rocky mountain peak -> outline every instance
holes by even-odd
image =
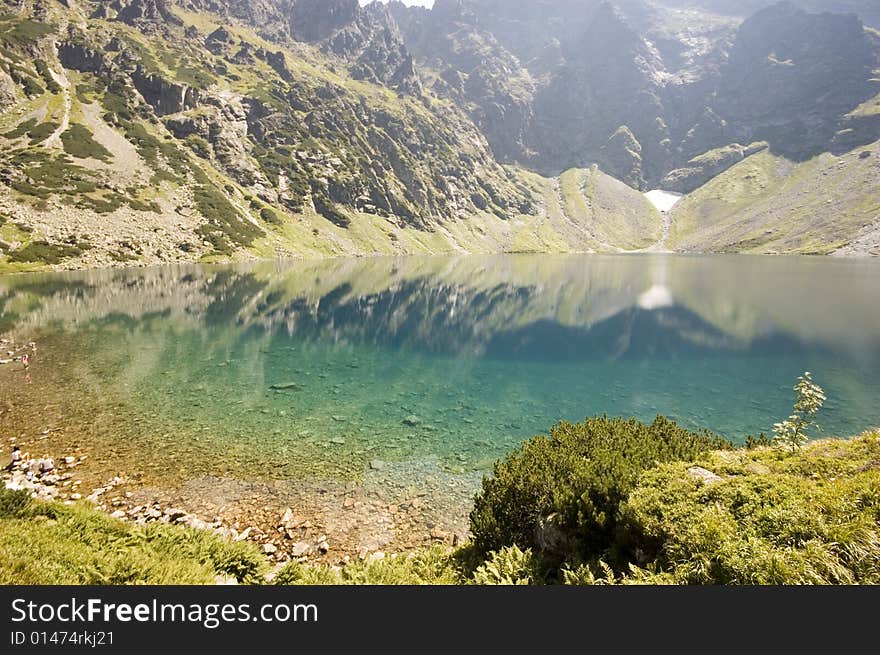
[[[329,37],[336,31],[354,22],[358,15],[360,8],[357,0],[295,0],[292,6],[290,15],[291,23],[291,33],[296,39],[309,42],[319,41]]]

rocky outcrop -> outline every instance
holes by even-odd
[[[110,62],[106,59],[103,53],[93,50],[86,46],[78,43],[66,42],[58,45],[58,52],[59,60],[64,68],[84,72],[96,74],[106,72],[110,70],[111,66]]]
[[[642,151],[641,145],[627,126],[620,126],[608,140],[601,150],[601,160],[603,169],[616,178],[637,189],[644,187]]]
[[[677,3],[663,0],[650,6],[638,0],[620,2],[549,0],[542,3],[501,3],[490,0],[437,0],[432,10],[409,8],[398,2],[388,5],[410,50],[439,73],[431,90],[461,103],[485,133],[496,156],[507,162],[523,162],[543,171],[557,171],[594,162],[633,185],[657,184],[672,171],[685,187],[704,177],[709,168],[692,169],[691,160],[705,152],[734,144],[766,140],[775,151],[798,159],[848,143],[866,143],[873,133],[868,123],[855,124],[845,116],[863,101],[879,92],[871,71],[879,66],[880,45],[853,15],[808,14],[793,4],[778,4],[755,14],[741,25],[693,12],[666,22],[662,6]],[[626,125],[634,140],[612,137],[620,125]],[[795,3],[819,9],[820,0]],[[753,10],[773,3],[759,0]]]
[[[880,5],[874,0],[789,0],[792,5],[801,9],[816,13],[827,12],[856,14],[866,24],[876,28],[880,28]],[[692,8],[702,8],[716,14],[733,16],[745,18],[767,7],[778,4],[780,0],[659,0],[660,4],[671,7]]]
[[[767,142],[759,142],[746,147],[736,144],[731,145],[705,153],[690,160],[686,166],[672,171],[663,178],[660,187],[664,190],[685,194],[695,190],[741,161],[747,157],[767,149]]]
[[[164,116],[195,108],[199,104],[200,92],[183,84],[168,81],[156,74],[147,73],[138,66],[131,74],[131,79],[135,87],[144,99],[146,103],[150,105],[158,116]]]
[[[252,190],[255,195],[272,205],[278,202],[278,194],[273,185],[250,157],[254,146],[249,138],[249,110],[242,97],[222,97],[215,95],[205,95],[197,115],[182,114],[166,117],[163,122],[168,130],[177,138],[185,141],[194,136],[203,139],[209,151],[196,153],[212,160],[219,168],[240,184]]]
[[[0,110],[1,110],[15,103],[17,99],[17,86],[10,76],[0,67]]]
[[[282,79],[289,82],[293,82],[293,75],[287,65],[286,59],[282,51],[272,52],[263,48],[259,48],[254,51],[255,56],[269,64]]]
[[[225,55],[231,52],[234,47],[238,42],[237,38],[225,28],[219,27],[205,38],[205,46],[209,52],[217,56]]]
[[[290,15],[290,31],[294,38],[304,41],[315,42],[328,38],[335,32],[353,23],[357,17],[359,12],[358,0],[296,0],[292,7]]]
[[[115,11],[117,20],[133,25],[146,21],[154,22],[159,21],[174,25],[183,25],[182,21],[172,12],[168,0],[114,0],[110,5],[111,10]]]

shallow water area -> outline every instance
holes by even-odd
[[[0,335],[17,344],[33,340],[39,345],[26,376],[19,364],[0,365],[0,436],[5,457],[12,438],[33,452],[90,456],[78,473],[87,487],[118,474],[126,479],[120,505],[160,500],[230,523],[273,525],[288,506],[306,527],[295,538],[326,536],[336,552],[402,548],[465,534],[471,498],[495,459],[556,422],[604,413],[650,419],[662,413],[692,428],[708,428],[736,441],[766,431],[790,413],[794,378],[809,369],[830,397],[820,417],[824,436],[848,436],[880,424],[880,262],[872,260],[670,255],[588,256],[513,255],[287,262],[0,276]]]

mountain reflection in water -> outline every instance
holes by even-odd
[[[198,455],[202,474],[258,475],[266,469],[284,477],[358,476],[373,459],[401,461],[435,458],[450,470],[479,470],[529,436],[543,432],[559,419],[578,420],[593,414],[633,415],[646,420],[663,413],[693,428],[708,428],[737,440],[769,429],[790,410],[794,377],[808,369],[829,392],[830,401],[820,418],[827,434],[847,435],[880,424],[880,265],[877,261],[733,256],[540,256],[518,255],[276,262],[28,275],[0,277],[0,333],[17,340],[38,339],[41,354],[32,367],[33,383],[24,388],[8,369],[0,369],[0,382],[15,389],[17,411],[0,416],[0,428],[25,432],[42,429],[50,406],[52,420],[118,454],[157,462]]]

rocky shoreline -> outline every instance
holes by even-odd
[[[285,507],[281,512],[268,505],[230,508],[201,503],[191,497],[185,502],[173,502],[169,498],[171,491],[139,486],[137,481],[116,474],[97,486],[85,485],[78,470],[90,460],[87,454],[58,456],[56,469],[48,475],[28,474],[35,460],[26,460],[9,470],[4,470],[1,478],[6,489],[29,491],[35,499],[71,505],[78,502],[88,502],[111,517],[138,525],[162,523],[209,531],[233,541],[247,541],[256,544],[271,562],[282,564],[290,561],[343,564],[355,559],[381,559],[388,553],[405,552],[431,544],[457,545],[468,537],[461,523],[454,529],[427,521],[412,521],[406,538],[395,537],[388,524],[398,515],[398,523],[407,510],[418,512],[427,508],[429,502],[416,496],[405,504],[390,506],[381,501],[370,503],[347,490],[341,503],[341,511],[336,517],[312,508]],[[193,481],[192,487],[200,487],[205,495],[210,495],[210,488],[253,486],[254,483],[218,479]],[[257,490],[254,499],[264,503],[273,502],[268,487]],[[365,522],[368,528],[358,531],[351,528]],[[324,499],[326,511],[337,501]],[[199,512],[193,510],[194,505],[201,505]],[[337,496],[328,490],[327,496]],[[341,525],[347,519],[350,526]]]

